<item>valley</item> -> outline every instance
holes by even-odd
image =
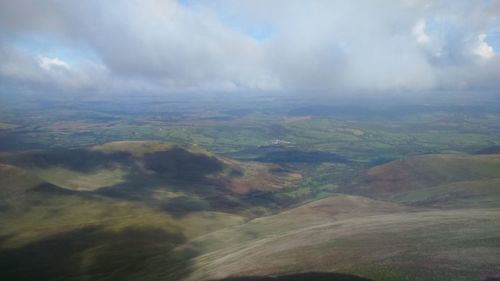
[[[189,106],[162,104],[159,109],[116,117],[108,107],[90,116],[108,116],[99,120],[92,119],[83,111],[57,111],[42,114],[33,109],[25,116],[31,123],[13,118],[12,108],[3,112],[3,122],[16,125],[0,129],[3,148],[0,154],[0,280],[311,280],[484,280],[499,273],[500,213],[500,157],[492,148],[500,137],[499,116],[493,113],[464,111],[463,115],[438,108],[401,113],[388,111],[386,117],[376,113],[378,120],[360,115],[353,116],[349,110],[329,115],[318,109],[291,110],[286,108],[265,108],[226,113],[234,104],[222,105],[206,104],[193,112],[198,104],[188,100]],[[167,121],[158,121],[157,113],[179,107],[184,109]],[[52,121],[70,113],[65,125]],[[295,110],[306,115],[287,115]]]
[[[0,281],[500,281],[500,0],[237,0],[97,0],[75,1],[53,0],[0,0]]]

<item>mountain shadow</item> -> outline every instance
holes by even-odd
[[[375,280],[360,277],[353,275],[338,273],[314,272],[308,272],[306,273],[299,273],[295,274],[278,276],[274,277],[268,276],[244,277],[231,277],[223,279],[215,280],[210,281],[373,281]]]
[[[190,268],[190,258],[198,254],[193,250],[173,250],[176,246],[184,242],[185,238],[177,233],[168,233],[163,230],[154,228],[130,228],[120,231],[112,231],[104,230],[98,227],[86,227],[79,230],[57,235],[16,248],[10,249],[0,249],[0,280],[18,281],[25,280],[121,280],[178,280],[187,275]]]
[[[145,168],[153,171],[162,176],[177,180],[199,180],[210,174],[222,171],[224,167],[223,163],[215,157],[210,156],[203,154],[193,153],[182,148],[177,147],[166,151],[145,154],[143,158]]]
[[[62,167],[76,171],[85,172],[89,172],[114,163],[126,163],[130,162],[130,154],[126,152],[104,153],[98,151],[94,151],[86,149],[54,149],[46,151],[40,151],[28,153],[18,156],[13,161],[14,164],[24,167],[46,168],[54,166]]]

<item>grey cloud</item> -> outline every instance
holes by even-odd
[[[490,50],[481,39],[481,35],[499,26],[500,1],[447,1],[385,0],[363,1],[285,1],[241,0],[190,1],[186,7],[175,1],[146,0],[142,1],[43,1],[22,0],[18,1],[3,1],[0,5],[0,43],[5,47],[17,36],[44,36],[73,48],[88,47],[94,51],[100,61],[72,66],[71,71],[63,69],[49,71],[41,69],[35,58],[4,52],[0,63],[2,79],[56,84],[63,88],[84,88],[91,84],[104,91],[143,89],[154,91],[236,91],[261,90],[302,91],[383,90],[478,89],[500,89],[497,77],[500,73],[499,54],[487,57]],[[271,36],[263,40],[257,40],[242,30],[255,28],[268,29]]]

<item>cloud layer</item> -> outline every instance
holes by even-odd
[[[331,92],[364,90],[383,91],[405,90],[468,89],[500,90],[500,56],[488,41],[489,35],[500,31],[500,0],[469,1],[465,0],[403,0],[343,1],[247,0],[181,1],[167,0],[97,1],[18,0],[0,2],[0,88],[4,91],[45,91],[49,90],[83,92],[88,91],[106,92],[129,91],[181,92],[186,91],[235,91]]]

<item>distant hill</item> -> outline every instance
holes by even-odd
[[[414,205],[441,207],[467,207],[473,205],[500,206],[500,155],[470,155],[445,154],[441,155],[425,155],[408,157],[370,168],[354,186],[344,188],[346,192],[351,192],[381,199],[391,200],[403,203]]]
[[[8,156],[4,161],[9,163],[9,167],[20,167],[45,181],[67,189],[78,191],[99,191],[106,190],[110,193],[119,193],[130,186],[135,184],[135,188],[143,188],[146,183],[162,185],[169,185],[190,191],[195,191],[196,186],[205,185],[215,186],[219,189],[225,189],[228,193],[243,194],[256,191],[270,191],[287,187],[300,180],[300,174],[288,172],[273,164],[267,164],[252,162],[242,162],[216,155],[196,146],[180,145],[150,141],[119,141],[83,149],[24,152]]]
[[[497,145],[492,146],[476,151],[475,154],[500,154],[500,145],[497,144]]]

